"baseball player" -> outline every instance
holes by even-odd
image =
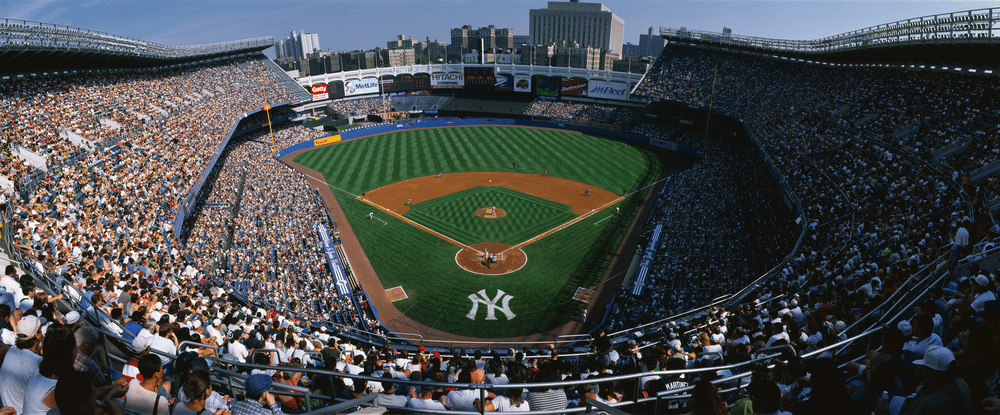
[[[437,175],[437,178],[441,178],[443,174],[443,170],[442,172],[438,172],[440,173]]]
[[[585,194],[585,196],[589,196],[591,193],[591,189],[589,188],[587,188]]]
[[[513,169],[516,169],[516,162],[513,162]]]
[[[408,200],[406,204],[408,206],[410,206],[412,203],[412,199],[410,198],[408,198]]]
[[[370,219],[373,219],[373,216],[374,212],[370,212],[368,216],[369,216]]]
[[[617,215],[620,211],[620,208],[618,207],[616,207],[616,213]]]
[[[496,216],[496,209],[494,205],[491,209],[491,214],[492,216]]]
[[[543,177],[547,177],[547,171],[546,169],[543,173]]]

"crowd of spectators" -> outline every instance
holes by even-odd
[[[798,251],[774,252],[794,258],[775,277],[751,291],[745,298],[756,300],[723,317],[716,309],[705,318],[718,324],[704,326],[696,338],[706,351],[721,352],[725,361],[777,344],[789,344],[800,354],[858,333],[853,323],[883,303],[899,299],[907,281],[927,265],[948,264],[951,271],[958,260],[992,248],[997,229],[983,203],[995,197],[995,179],[979,186],[965,178],[969,170],[991,163],[994,145],[987,137],[996,132],[997,107],[990,98],[1000,86],[995,78],[963,74],[860,68],[832,68],[682,47],[668,47],[637,90],[645,96],[712,107],[742,120],[801,203],[806,234]],[[781,408],[796,413],[938,413],[983,413],[998,410],[996,378],[997,314],[988,304],[997,305],[997,270],[982,270],[974,265],[942,287],[932,288],[930,300],[913,310],[913,317],[882,330],[881,341],[859,365],[849,365],[844,374],[831,359],[803,360],[797,356],[779,364],[786,384],[779,383]],[[675,186],[690,186],[667,194],[681,205],[721,184],[713,181],[721,167],[704,165],[715,150],[710,141],[667,130],[660,135],[701,149],[706,158],[677,175]],[[626,303],[639,312],[611,314],[618,318],[660,310],[649,303],[672,304],[686,294],[665,288],[664,293]],[[968,151],[948,161],[962,167],[947,171],[930,163],[932,151],[959,140],[969,144]],[[681,247],[698,243],[698,232],[681,232]],[[637,125],[638,132],[657,135],[656,123],[647,121]],[[911,136],[895,137],[891,134],[910,124],[919,126]],[[696,260],[707,252],[700,246],[680,250]],[[700,279],[698,287],[711,289],[725,278]],[[708,208],[693,223],[700,224],[719,215]],[[654,218],[665,221],[680,213],[668,209]],[[682,311],[707,303],[708,297],[699,302],[683,304]],[[680,281],[699,266],[682,267]],[[701,171],[704,182],[686,181]],[[658,284],[677,284],[672,274]],[[777,193],[758,200],[781,201]],[[723,400],[741,405],[731,394]],[[782,211],[781,202],[767,209]],[[888,391],[887,401],[878,397]]]
[[[4,159],[6,176],[19,183],[9,221],[15,244],[33,270],[65,285],[63,294],[79,301],[87,320],[76,311],[61,315],[47,297],[9,267],[0,281],[0,337],[9,349],[0,363],[0,400],[32,415],[97,399],[114,408],[117,398],[132,393],[124,405],[158,405],[160,393],[178,411],[241,412],[262,406],[302,409],[301,398],[266,394],[273,382],[308,387],[326,395],[351,398],[374,392],[385,406],[463,410],[557,410],[579,406],[588,397],[612,403],[693,384],[690,400],[671,400],[667,408],[701,414],[732,413],[921,413],[931,407],[969,413],[1000,409],[996,388],[998,337],[996,305],[998,270],[969,269],[969,276],[935,289],[909,320],[882,329],[881,340],[861,363],[839,370],[829,352],[807,362],[799,356],[855,334],[850,324],[884,302],[898,298],[905,280],[943,254],[952,261],[976,253],[979,240],[996,238],[989,213],[968,208],[976,194],[995,195],[996,182],[980,188],[960,179],[971,168],[987,164],[995,151],[982,135],[994,132],[996,80],[951,74],[823,68],[762,58],[668,47],[638,89],[647,96],[714,107],[742,119],[801,205],[802,218],[793,218],[754,146],[741,138],[702,137],[651,120],[637,124],[632,131],[698,147],[703,158],[674,177],[650,223],[666,225],[644,298],[625,298],[611,319],[613,329],[657,319],[734,291],[791,253],[793,259],[773,278],[749,293],[754,302],[708,312],[697,325],[665,323],[618,349],[601,333],[582,356],[549,348],[529,357],[509,350],[505,357],[401,351],[347,343],[309,326],[345,313],[364,327],[373,322],[335,293],[314,228],[325,219],[306,179],[275,159],[267,131],[251,132],[232,141],[212,176],[202,207],[184,229],[187,250],[173,236],[173,208],[193,188],[239,114],[261,107],[263,82],[272,103],[285,99],[268,70],[255,62],[223,63],[173,72],[13,81],[0,89],[4,143],[45,154],[53,168],[33,189],[22,188],[31,169],[15,158]],[[247,379],[245,400],[235,402],[211,388],[203,356],[221,356],[236,361],[275,365]],[[120,374],[110,368],[89,321],[130,339],[134,358]],[[466,383],[529,383],[528,389],[494,390],[479,402],[477,390],[397,386],[402,379]],[[959,175],[944,174],[926,161],[932,151],[956,140],[969,140],[973,150],[953,160]],[[538,115],[570,114],[593,120],[620,111],[592,105],[536,103]],[[742,369],[709,370],[682,376],[644,376],[627,382],[602,379],[614,375],[743,363]],[[384,378],[380,383],[308,375],[294,369],[311,366]],[[739,372],[752,372],[744,397],[705,382]],[[344,114],[378,113],[387,98],[337,102]],[[311,137],[311,131],[293,125],[273,132],[279,148]],[[755,360],[773,346],[790,348],[772,371]],[[57,137],[66,130],[99,144],[92,153]],[[531,383],[593,378],[594,383],[566,388],[529,387]],[[920,125],[916,134],[898,141],[883,137],[914,121]],[[795,219],[807,230],[802,245],[794,252]],[[187,356],[176,360],[148,355],[151,350]],[[179,385],[165,382],[164,373],[181,373]],[[255,305],[228,302],[237,293]]]
[[[662,225],[659,245],[641,296],[628,295],[634,288],[630,285],[621,286],[622,299],[607,325],[611,331],[663,319],[683,311],[703,305],[722,295],[738,291],[764,272],[778,264],[790,251],[795,241],[796,229],[791,212],[783,203],[777,184],[763,166],[760,157],[749,143],[740,139],[712,136],[706,139],[696,133],[647,121],[634,127],[633,132],[694,146],[700,149],[703,157],[691,166],[674,174],[661,194],[647,227],[646,238],[651,232],[651,228]]]
[[[631,119],[640,111],[635,108],[586,103],[578,103],[559,101],[535,100],[525,113],[526,115],[570,119],[585,120],[600,123],[617,124]]]
[[[333,101],[329,105],[333,110],[348,117],[362,117],[371,114],[378,114],[393,111],[393,105],[389,96],[380,96],[380,97]]]

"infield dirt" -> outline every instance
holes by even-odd
[[[394,183],[366,192],[365,199],[397,214],[404,215],[409,211],[408,200],[412,198],[412,205],[479,186],[500,186],[569,206],[575,215],[584,215],[617,199],[620,195],[582,183],[557,177],[513,172],[464,172],[446,174],[439,178],[435,175],[420,177]],[[586,195],[588,188],[591,194]]]

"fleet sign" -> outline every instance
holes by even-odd
[[[611,82],[600,80],[592,80],[589,81],[588,97],[595,98],[618,100],[626,100],[628,97],[628,88],[627,84],[618,82]]]

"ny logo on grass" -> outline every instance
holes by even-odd
[[[470,294],[468,298],[472,301],[472,310],[466,315],[470,319],[475,320],[480,303],[484,304],[487,308],[487,315],[486,320],[497,320],[495,314],[496,310],[500,310],[506,317],[508,321],[517,316],[509,309],[509,303],[513,296],[508,295],[503,291],[498,289],[497,295],[491,300],[484,289],[475,294]],[[496,304],[502,303],[502,307]]]

